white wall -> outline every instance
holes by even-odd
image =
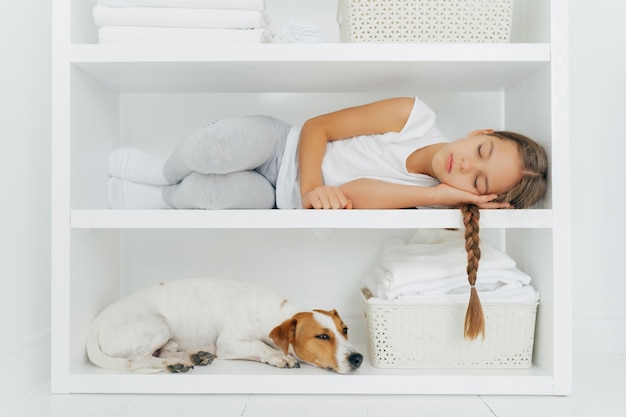
[[[0,370],[0,404],[49,379],[50,238],[50,73],[50,5],[48,1],[34,0],[17,1],[4,1],[0,3],[0,141],[0,179],[2,186],[0,210],[0,281],[1,285],[0,318]]]
[[[571,90],[572,212],[573,227],[574,331],[575,350],[595,352],[626,352],[626,273],[623,248],[626,235],[626,222],[623,215],[624,210],[626,141],[626,81],[623,77],[626,73],[626,28],[623,24],[623,18],[626,14],[626,2],[611,0],[574,0],[571,5],[570,19],[571,45],[570,68]]]
[[[50,2],[42,0],[23,0],[0,2],[0,50],[3,54],[0,69],[0,133],[3,145],[0,152],[0,176],[3,186],[0,210],[0,274],[3,290],[0,305],[0,330],[3,342],[0,346],[0,403],[47,380],[49,356],[50,231],[49,142],[50,116]],[[626,157],[625,122],[626,72],[624,46],[626,30],[622,24],[622,16],[626,15],[626,3],[613,0],[573,0],[571,4],[571,77],[573,246],[575,350],[587,352],[626,352],[626,275],[622,261],[626,223],[621,215],[624,187],[622,171],[626,166],[622,160]]]

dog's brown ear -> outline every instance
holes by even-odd
[[[272,341],[276,346],[282,350],[285,355],[288,355],[289,347],[290,343],[294,340],[295,336],[295,332],[297,324],[297,320],[294,318],[286,320],[270,332],[269,336]]]

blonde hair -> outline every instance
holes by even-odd
[[[522,178],[512,189],[498,196],[495,201],[511,203],[515,208],[529,208],[536,204],[544,195],[548,186],[548,160],[545,150],[538,143],[527,137],[516,133],[504,131],[497,131],[489,134],[501,139],[514,141],[518,146],[523,165]],[[485,321],[482,306],[475,286],[479,262],[481,255],[479,244],[479,226],[480,212],[478,206],[471,204],[461,204],[459,207],[462,215],[465,228],[465,247],[467,254],[467,269],[468,281],[471,287],[469,301],[465,319],[464,336],[473,341],[480,335],[485,338]]]
[[[465,228],[465,247],[467,254],[467,266],[466,270],[469,283],[471,287],[468,308],[466,313],[464,329],[464,336],[472,341],[477,338],[480,333],[484,339],[485,331],[485,321],[481,303],[475,286],[481,251],[479,245],[479,226],[480,212],[478,206],[471,204],[461,204],[459,207],[461,211]]]
[[[528,208],[534,206],[544,195],[548,187],[548,159],[545,151],[543,147],[533,140],[523,135],[517,133],[506,131],[495,131],[487,134],[501,139],[512,141],[517,144],[522,163],[522,178],[513,188],[499,195],[495,201],[502,202],[507,202],[516,208]]]

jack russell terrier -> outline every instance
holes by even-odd
[[[92,363],[103,368],[147,372],[186,372],[194,366],[209,365],[214,358],[251,360],[269,364],[281,368],[294,368],[303,362],[344,374],[357,371],[364,358],[347,340],[348,329],[336,311],[307,311],[257,285],[233,281],[201,278],[172,281],[144,289],[114,303],[102,311],[93,321],[87,337],[87,354]]]

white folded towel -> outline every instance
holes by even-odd
[[[443,239],[429,243],[406,243],[399,239],[389,242],[381,252],[380,265],[385,271],[384,281],[387,288],[392,289],[414,282],[420,282],[461,275],[466,273],[467,255],[464,245],[465,241],[460,232],[453,235],[448,235]],[[510,269],[515,267],[515,261],[503,252],[497,250],[487,242],[482,241],[480,245],[482,253],[479,266],[479,272],[491,269]]]
[[[155,8],[148,8],[134,7],[120,8],[98,5],[93,8],[93,16],[95,24],[99,27],[112,26],[173,27],[210,28],[235,29],[268,28],[269,20],[264,11],[254,10],[216,9]]]
[[[264,10],[264,0],[98,0],[97,4],[112,7],[163,7],[186,8],[201,9],[199,8],[218,9],[237,9],[260,10]]]
[[[540,296],[531,285],[520,287],[513,285],[504,285],[492,291],[478,291],[482,304],[525,304],[539,302]],[[377,297],[374,293],[374,298],[370,298],[367,302],[382,303],[392,303],[407,302],[413,304],[467,304],[469,296],[469,284],[466,292],[462,293],[437,295],[423,296],[416,296],[406,295],[390,301]]]
[[[272,35],[265,29],[222,29],[200,28],[164,28],[121,26],[107,26],[99,29],[98,34],[100,43],[105,44],[233,44],[256,43],[267,43],[272,42]]]
[[[423,229],[417,232],[407,245],[402,239],[395,239],[388,242],[381,252],[380,263],[364,281],[363,286],[369,289],[377,301],[385,302],[404,301],[427,304],[454,304],[467,303],[470,293],[466,270],[467,256],[464,246],[465,242],[462,230]],[[481,241],[482,254],[475,285],[482,303],[530,303],[539,301],[539,295],[530,284],[532,278],[514,266],[516,262],[504,253],[495,249],[487,241]]]
[[[379,268],[375,268],[374,273],[368,279],[367,286],[377,297],[387,299],[392,299],[409,294],[413,296],[452,294],[460,291],[464,292],[469,290],[469,286],[466,274],[462,274],[428,281],[417,281],[391,289],[387,288],[384,280],[383,271]],[[480,267],[477,275],[476,286],[478,291],[491,291],[503,285],[513,285],[519,287],[530,284],[532,278],[516,268],[508,269],[493,269],[481,271]]]
[[[324,35],[320,30],[319,26],[313,23],[297,21],[293,19],[289,19],[287,23],[278,33],[274,38],[274,42],[281,43],[321,43],[324,39]]]

